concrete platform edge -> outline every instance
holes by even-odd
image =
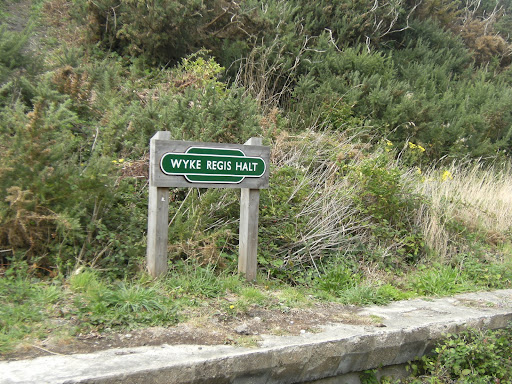
[[[334,379],[352,375],[369,369],[398,366],[423,355],[430,350],[436,342],[448,333],[457,333],[467,328],[478,328],[497,329],[507,327],[512,321],[512,290],[472,293],[437,299],[418,299],[392,303],[383,307],[373,306],[360,309],[360,314],[381,319],[379,326],[360,326],[341,324],[328,324],[319,333],[308,333],[298,336],[265,336],[260,346],[255,348],[242,348],[230,346],[168,345],[108,350],[89,354],[41,357],[31,360],[0,362],[0,384],[43,383],[53,384],[96,383],[108,384],[119,383],[167,383],[176,384],[223,383],[244,384],[253,383],[272,384],[317,382],[322,383],[345,382]]]

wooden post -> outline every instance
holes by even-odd
[[[239,273],[243,273],[248,281],[252,281],[256,279],[257,267],[258,224],[259,214],[259,189],[255,189],[241,188],[240,209],[239,247],[239,256],[238,269]],[[244,145],[262,145],[262,138],[251,138]]]
[[[168,233],[169,190],[169,187],[157,187],[153,185],[154,176],[153,171],[158,165],[158,160],[155,154],[155,140],[170,140],[170,132],[159,131],[153,137],[150,142],[150,163],[149,186],[148,221],[147,244],[147,249],[146,260],[148,272],[154,277],[161,276],[167,272],[167,255]]]

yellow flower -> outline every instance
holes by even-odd
[[[126,159],[122,158],[118,160],[120,162],[118,163],[123,163],[125,160]]]
[[[116,164],[117,162],[117,160],[112,160],[112,163]]]
[[[416,173],[419,175],[423,174],[422,173],[421,168],[417,167],[416,168]]]
[[[389,146],[393,146],[393,143],[391,142],[392,141],[386,140],[386,145]]]
[[[408,142],[408,144],[409,148],[413,150],[416,149],[421,152],[424,152],[425,150],[425,148],[418,144],[415,144],[411,142]]]
[[[446,170],[445,170],[442,175],[441,178],[443,182],[449,179],[453,179],[453,177],[450,171]]]
[[[234,305],[229,305],[231,306],[228,308],[233,309],[235,308]]]

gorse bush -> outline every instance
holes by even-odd
[[[403,262],[412,263],[417,261],[424,253],[424,243],[422,235],[415,223],[414,218],[421,201],[419,195],[415,194],[407,179],[402,177],[404,172],[396,166],[389,163],[389,157],[383,155],[364,160],[348,172],[348,176],[358,188],[354,198],[359,210],[369,221],[368,225],[372,233],[388,251],[392,251],[397,257],[394,262]]]
[[[182,67],[173,70],[155,71],[145,79],[146,89],[135,91],[134,79],[115,55],[90,64],[84,63],[74,67],[67,65],[57,67],[54,71],[39,75],[40,86],[34,90],[27,106],[21,98],[3,107],[0,128],[3,162],[0,172],[0,187],[4,198],[0,203],[0,243],[14,252],[22,252],[26,260],[53,273],[65,273],[81,264],[105,268],[115,275],[123,275],[126,270],[136,271],[144,254],[147,205],[146,172],[143,165],[149,139],[158,130],[170,130],[174,139],[225,142],[244,142],[259,131],[259,116],[255,104],[239,90],[227,87],[216,79],[222,69],[213,59],[194,56],[184,62]]]
[[[224,40],[246,40],[251,32],[256,32],[257,22],[250,18],[242,4],[221,0],[200,1],[196,0],[178,1],[150,1],[116,0],[86,1],[81,0],[76,4],[87,17],[90,38],[93,42],[98,41],[108,48],[116,51],[122,55],[140,56],[152,63],[163,65],[176,64],[184,57],[202,48],[207,48],[219,52]]]
[[[325,3],[315,3],[272,1],[262,7],[258,2],[226,3],[222,1],[153,2],[117,1],[77,2],[90,17],[90,26],[97,29],[93,35],[121,54],[141,55],[151,62],[174,63],[203,47],[209,48],[222,64],[228,66],[230,76],[252,94],[265,109],[280,105],[289,110],[293,123],[304,129],[314,124],[334,126],[338,128],[367,127],[402,145],[411,138],[427,149],[426,155],[430,160],[444,156],[457,157],[462,151],[473,157],[496,156],[510,148],[510,116],[505,107],[509,98],[509,82],[501,82],[495,71],[507,67],[506,60],[510,55],[509,44],[504,37],[491,34],[493,26],[506,17],[506,4],[495,13],[487,4],[466,4],[450,2],[429,1],[413,5],[402,1],[376,5],[369,1]],[[475,24],[482,26],[470,33],[466,30]]]
[[[481,77],[473,71],[483,63],[492,63],[494,57],[502,68],[506,68],[505,58],[509,56],[509,45],[503,37],[491,35],[491,25],[505,16],[499,12],[484,21],[486,5],[474,7],[461,4],[431,1],[413,5],[401,1],[379,5],[364,1],[355,2],[340,1],[335,4],[271,1],[264,8],[256,2],[226,3],[220,1],[154,2],[110,1],[90,2],[82,7],[90,17],[90,25],[98,30],[93,35],[121,54],[141,55],[150,61],[173,64],[202,47],[209,48],[229,70],[236,83],[246,88],[265,107],[279,105],[289,108],[294,122],[305,128],[314,123],[333,125],[340,129],[355,126],[369,126],[386,135],[394,142],[403,143],[412,138],[427,148],[427,157],[457,156],[462,150],[475,157],[494,156],[510,147],[510,117],[505,108],[509,96],[508,85],[499,81],[489,67],[480,69]],[[466,31],[471,22],[486,25],[470,35]],[[461,30],[442,28],[454,22]],[[486,40],[499,38],[501,43],[492,43]],[[432,14],[434,21],[424,19]],[[327,106],[327,119],[323,109]]]
[[[0,84],[3,84],[12,70],[23,66],[26,62],[25,58],[21,51],[27,40],[29,34],[20,34],[8,31],[4,24],[0,28],[0,53],[1,57],[0,62]]]

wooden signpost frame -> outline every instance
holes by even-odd
[[[149,272],[154,278],[167,273],[168,216],[169,208],[169,188],[177,187],[200,188],[234,188],[241,189],[240,208],[239,250],[238,271],[245,275],[246,279],[250,281],[255,280],[257,268],[258,223],[259,213],[259,189],[268,188],[269,176],[270,147],[262,146],[262,138],[251,138],[243,145],[178,141],[170,140],[170,132],[158,131],[150,141],[149,185],[148,220],[147,245],[146,263]],[[162,171],[160,163],[163,155],[171,153],[183,153],[190,148],[212,148],[230,150],[240,150],[247,156],[261,158],[265,163],[266,167],[262,177],[247,177],[237,183],[201,182],[191,182],[182,175],[168,175]]]

